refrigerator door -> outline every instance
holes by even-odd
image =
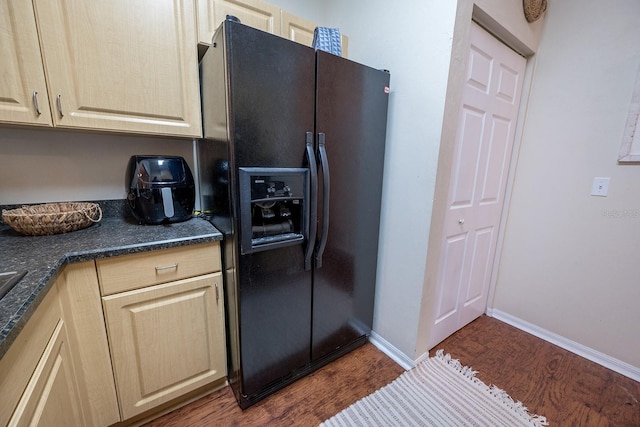
[[[240,171],[273,170],[285,177],[265,180],[275,182],[275,190],[280,191],[279,182],[286,181],[294,193],[291,171],[307,168],[306,136],[314,127],[314,100],[315,56],[312,50],[304,46],[238,23],[226,21],[226,55],[227,59],[230,166],[232,173],[233,211],[236,218],[243,212]],[[290,374],[308,365],[310,360],[312,272],[305,270],[305,256],[307,241],[301,239],[297,243],[258,251],[236,249],[237,257],[237,303],[230,310],[235,310],[238,322],[238,343],[230,351],[239,353],[241,388],[235,386],[241,407],[246,407],[274,389],[278,389]],[[239,220],[235,243],[248,234],[251,242],[251,229],[244,230]],[[273,215],[284,215],[282,210],[273,208]],[[265,204],[265,213],[271,205]]]
[[[312,340],[312,363],[363,343],[372,327],[377,258],[389,86],[390,73],[370,68],[322,51],[317,51],[316,130],[318,137],[318,152],[319,212],[318,229],[319,243],[314,274]],[[323,168],[323,156],[327,162]]]

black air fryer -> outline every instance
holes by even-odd
[[[195,198],[195,188],[192,174],[184,158],[176,156],[148,156],[136,155],[131,157],[127,169],[128,203],[134,216],[140,223],[151,224],[157,224],[184,221],[192,217]]]

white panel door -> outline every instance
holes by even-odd
[[[501,214],[503,208],[505,189],[514,137],[526,60],[476,24],[472,22],[468,62],[456,139],[455,153],[452,169],[438,275],[434,324],[429,339],[429,349],[485,312]]]

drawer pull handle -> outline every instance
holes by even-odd
[[[174,263],[176,264],[165,266],[161,266],[163,267],[156,266],[155,268],[156,272],[158,272],[164,270],[173,269],[177,269],[178,267],[178,263]]]
[[[219,284],[215,283],[215,288],[216,300],[216,304],[218,304],[219,298],[219,292],[218,285]]]

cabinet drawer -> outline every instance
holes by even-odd
[[[166,249],[130,255],[101,259],[96,261],[101,292],[103,296],[186,278],[215,272],[220,270],[220,248],[218,242]]]

